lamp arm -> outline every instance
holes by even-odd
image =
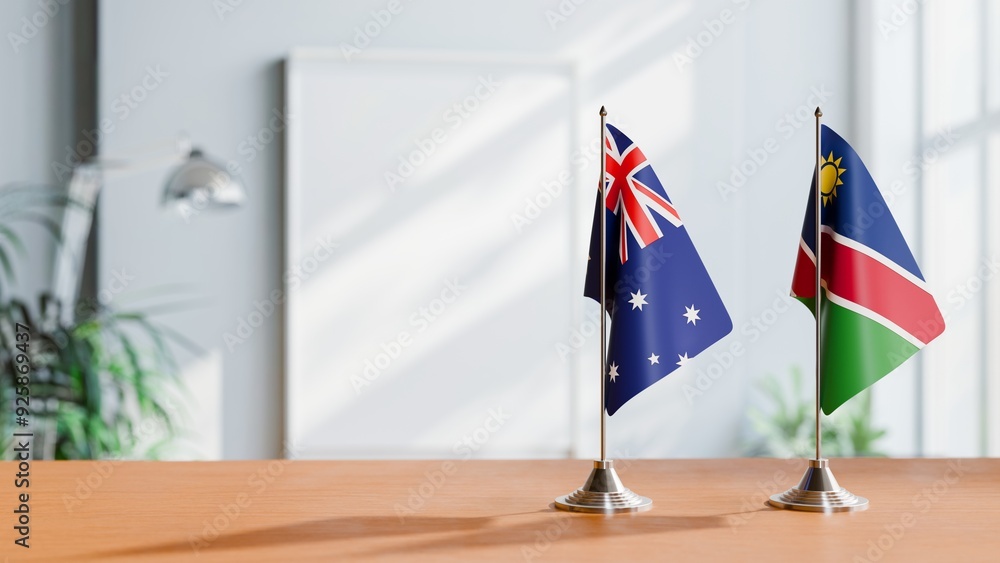
[[[68,185],[68,195],[71,201],[77,204],[68,206],[64,209],[61,224],[62,241],[57,247],[53,272],[53,293],[62,305],[63,322],[72,322],[80,287],[87,245],[91,232],[96,203],[103,181],[100,166],[84,163],[75,168]]]
[[[171,164],[180,163],[192,154],[192,143],[186,135],[181,135],[171,141],[171,145],[168,149],[165,142],[160,142],[153,149],[136,155],[114,156],[100,156],[90,159],[86,163],[98,166],[106,173],[134,173]]]
[[[191,140],[184,134],[171,141],[169,151],[164,146],[166,142],[142,155],[123,157],[95,157],[75,167],[67,187],[69,199],[79,205],[69,206],[64,210],[61,224],[62,242],[57,249],[53,271],[53,294],[63,305],[64,322],[72,322],[79,293],[88,242],[92,232],[93,219],[99,194],[104,184],[105,174],[134,173],[176,162],[180,162],[192,154]]]

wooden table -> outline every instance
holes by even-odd
[[[30,471],[30,550],[13,545],[16,498],[14,463],[1,463],[0,522],[4,554],[12,561],[180,561],[313,561],[352,559],[455,561],[501,560],[556,561],[576,560],[765,561],[1000,561],[1000,460],[929,460],[837,459],[831,464],[842,485],[872,501],[868,512],[819,515],[777,510],[764,506],[766,497],[795,483],[805,467],[801,460],[740,459],[736,460],[675,460],[619,462],[619,472],[626,485],[655,501],[651,512],[611,517],[563,513],[552,508],[552,499],[581,485],[589,471],[589,461],[402,461],[366,462],[260,461],[185,463],[33,462]]]

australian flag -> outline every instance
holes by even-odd
[[[643,153],[628,137],[611,125],[607,125],[605,133],[606,154],[605,205],[601,206],[599,192],[595,211],[584,295],[600,301],[600,212],[606,214],[606,277],[607,311],[611,319],[606,378],[606,410],[611,416],[630,399],[730,333],[733,327],[731,319],[676,210]]]

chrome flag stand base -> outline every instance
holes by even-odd
[[[856,496],[840,486],[829,467],[829,459],[810,459],[808,468],[798,485],[784,492],[770,497],[769,504],[777,508],[814,512],[837,512],[860,511],[867,509],[869,502],[866,498]]]
[[[601,308],[600,321],[600,374],[601,380],[600,391],[600,460],[595,460],[593,469],[584,486],[570,494],[558,497],[554,501],[555,507],[561,510],[586,513],[609,514],[646,511],[652,507],[652,501],[648,498],[637,495],[623,485],[614,468],[614,461],[606,459],[606,411],[607,353],[608,349],[606,323],[607,314],[606,267],[606,212],[600,212],[599,292]],[[600,204],[606,203],[607,191],[606,158],[607,142],[601,142],[600,175],[598,181]],[[606,139],[606,110],[603,105],[600,109],[600,139]]]
[[[813,512],[848,512],[865,510],[868,506],[868,499],[854,495],[840,486],[829,467],[829,461],[821,456],[822,431],[821,426],[821,399],[823,335],[822,309],[823,295],[823,244],[815,243],[815,298],[814,311],[816,320],[815,327],[816,374],[815,427],[815,458],[808,460],[808,468],[798,485],[782,493],[771,496],[768,503],[777,508]],[[822,163],[820,118],[823,114],[818,106],[814,112],[816,123],[816,153],[813,198],[815,225],[815,241],[822,241]]]
[[[652,501],[648,498],[637,495],[623,485],[614,468],[613,460],[594,461],[594,468],[584,486],[569,495],[561,496],[555,499],[555,506],[559,509],[568,511],[588,513],[609,514],[628,512],[640,512],[648,510],[652,507]]]

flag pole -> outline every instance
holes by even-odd
[[[599,249],[600,327],[600,382],[600,459],[594,461],[591,473],[583,486],[570,494],[557,497],[554,502],[555,507],[562,510],[575,512],[609,514],[646,511],[652,507],[652,501],[631,491],[623,485],[614,467],[614,461],[606,458],[606,421],[607,339],[606,323],[607,309],[606,278],[606,213],[606,108],[600,106],[600,133],[599,138],[601,146],[598,213],[600,229]]]
[[[822,163],[822,157],[820,139],[820,119],[823,115],[821,110],[818,106],[815,111],[815,181],[816,185],[814,201],[815,231],[815,296],[814,305],[816,325],[815,329],[815,460],[823,459],[821,453],[821,402],[820,395],[822,360],[822,324],[821,320],[822,280],[821,264],[822,246],[821,242],[822,230],[821,214],[822,210],[822,187],[820,174]]]
[[[824,115],[818,106],[815,111],[815,154],[814,197],[811,203],[814,207],[815,294],[814,300],[815,332],[815,384],[815,458],[808,460],[808,467],[798,485],[782,493],[772,495],[767,503],[777,508],[813,512],[845,512],[866,510],[870,502],[865,498],[854,495],[839,485],[829,466],[829,460],[821,457],[821,386],[822,352],[822,261],[821,240],[822,232],[822,155],[820,118]]]
[[[600,133],[599,137],[601,149],[600,162],[599,188],[601,209],[600,215],[600,279],[599,284],[601,313],[600,318],[600,387],[601,391],[600,402],[600,461],[606,461],[606,381],[607,359],[607,343],[606,320],[607,315],[606,290],[606,170],[606,152],[607,146],[605,140],[606,118],[607,113],[603,104],[600,109]]]

